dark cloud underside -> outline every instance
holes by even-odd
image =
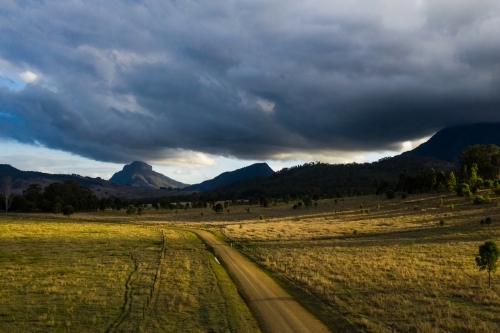
[[[396,149],[397,143],[426,136],[441,128],[458,124],[500,120],[500,3],[493,1],[468,2],[447,0],[403,2],[397,1],[192,1],[100,1],[28,2],[0,0],[0,136],[28,143],[35,142],[103,161],[122,162],[167,158],[179,149],[252,159],[271,158],[279,154]],[[20,90],[11,89],[13,80],[9,73],[30,71],[39,77]]]

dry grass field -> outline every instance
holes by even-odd
[[[471,201],[448,194],[438,193],[391,200],[375,196],[347,198],[336,204],[332,201],[323,201],[316,207],[293,210],[296,214],[247,223],[228,224],[221,230],[227,238],[237,242],[242,251],[270,273],[334,330],[344,331],[391,332],[392,328],[397,332],[500,332],[500,277],[494,274],[492,287],[488,288],[487,273],[478,269],[474,260],[480,244],[487,240],[500,240],[500,210],[497,197],[488,205],[473,205]],[[490,226],[480,225],[479,221],[489,216],[494,221]],[[371,212],[361,212],[360,204]],[[445,204],[439,204],[442,197]]]
[[[169,230],[163,232],[155,226],[140,224],[101,223],[72,220],[50,221],[50,216],[22,215],[0,219],[0,332],[178,332],[182,331],[197,332],[253,332],[258,331],[256,323],[226,273],[214,260],[212,255],[192,233]]]
[[[123,212],[100,212],[74,215],[69,219],[47,215],[11,215],[0,220],[0,326],[2,331],[15,332],[209,332],[257,332],[257,324],[241,299],[225,270],[213,260],[213,256],[194,234],[170,227],[193,227],[211,230],[232,243],[270,274],[307,308],[336,332],[432,332],[500,332],[500,272],[494,273],[491,288],[487,284],[487,273],[478,269],[474,261],[479,245],[488,240],[500,241],[500,198],[491,193],[492,204],[474,205],[471,201],[448,193],[435,193],[388,200],[379,195],[320,201],[317,207],[291,209],[292,203],[265,208],[254,206],[231,206],[222,214],[216,214],[210,209],[191,209],[179,211],[147,210],[143,216],[128,216]],[[490,216],[494,222],[489,227],[478,222]]]

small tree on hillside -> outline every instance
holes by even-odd
[[[3,186],[2,191],[4,202],[5,211],[7,214],[9,209],[12,204],[13,198],[14,196],[11,191],[12,185],[12,178],[8,176],[3,178]]]
[[[53,213],[56,214],[60,214],[62,210],[61,205],[60,203],[56,203],[55,205],[54,203],[53,209]]]
[[[457,185],[456,177],[452,171],[451,170],[447,177],[446,181],[446,185],[447,189],[451,191],[455,190],[455,189]]]
[[[437,182],[437,178],[436,173],[434,168],[431,168],[428,173],[427,177],[428,185],[430,186],[431,194],[433,190],[433,189]]]
[[[491,272],[495,272],[497,268],[498,261],[500,254],[500,250],[494,241],[488,241],[483,244],[479,246],[479,255],[475,259],[476,263],[480,270],[488,270],[488,285],[491,286]]]

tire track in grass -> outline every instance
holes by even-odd
[[[125,284],[124,303],[120,311],[120,313],[113,323],[112,322],[105,332],[108,333],[112,333],[116,332],[119,326],[120,326],[130,313],[132,306],[133,291],[132,284],[132,278],[138,270],[138,263],[136,259],[130,254],[131,259],[134,261],[134,270],[130,274],[127,279]]]

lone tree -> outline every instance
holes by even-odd
[[[488,285],[491,286],[491,272],[495,272],[497,268],[498,264],[497,264],[500,254],[500,250],[494,241],[488,241],[483,244],[479,246],[479,256],[475,257],[476,263],[480,270],[488,270]]]
[[[222,213],[224,209],[223,205],[220,203],[218,203],[211,208],[217,213]]]
[[[63,209],[63,215],[69,216],[68,217],[74,213],[74,209],[73,206],[69,205],[66,205]]]
[[[8,213],[8,211],[12,203],[13,197],[14,197],[11,191],[12,185],[12,178],[8,176],[5,176],[3,180],[2,192],[4,199],[5,209],[5,213]]]

